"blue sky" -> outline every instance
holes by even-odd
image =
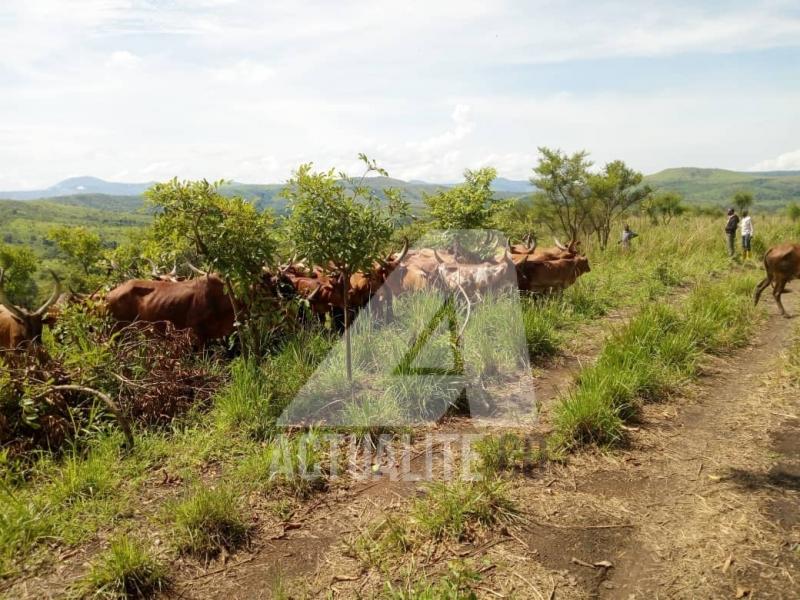
[[[743,170],[800,169],[800,4],[786,1],[709,2],[442,1],[368,2],[209,0],[3,0],[0,11],[0,189],[40,188],[68,176],[90,174],[112,180],[143,181],[179,177],[227,178],[247,182],[281,182],[303,161],[355,171],[357,152],[366,152],[399,178],[456,181],[464,169],[492,164],[504,177],[527,178],[540,145],[589,150],[597,164],[618,158],[647,173],[674,166],[718,167]]]

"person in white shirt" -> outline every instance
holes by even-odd
[[[751,255],[751,242],[754,231],[752,219],[749,215],[748,211],[744,210],[742,214],[742,219],[740,225],[741,229],[743,253],[743,259],[748,259]]]

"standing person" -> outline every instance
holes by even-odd
[[[744,210],[742,213],[742,218],[740,226],[741,228],[742,241],[743,255],[743,259],[746,260],[751,256],[751,243],[754,230],[751,218],[748,211]]]
[[[727,237],[727,246],[729,255],[732,259],[735,254],[735,238],[739,222],[739,217],[733,208],[730,208],[727,213],[728,218],[725,229]]]
[[[629,250],[630,246],[630,241],[639,235],[631,230],[628,224],[625,224],[623,229],[622,236],[620,242],[624,250]]]

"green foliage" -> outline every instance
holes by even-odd
[[[51,229],[48,237],[55,242],[62,253],[82,270],[85,275],[89,275],[90,271],[100,258],[103,248],[103,242],[99,234],[83,226],[72,227],[68,226],[59,226]]]
[[[749,208],[754,204],[754,198],[751,192],[743,191],[739,191],[734,194],[733,199],[733,204],[740,212]]]
[[[264,266],[272,264],[277,243],[274,237],[275,222],[271,213],[258,211],[252,204],[238,197],[229,198],[219,192],[222,181],[211,183],[205,180],[181,182],[175,179],[168,182],[156,184],[145,193],[147,203],[157,211],[153,225],[153,236],[160,241],[163,255],[174,260],[198,255],[206,266],[225,275],[232,283],[240,296],[245,296],[249,287],[260,275]]]
[[[39,261],[31,250],[25,247],[18,247],[0,244],[0,268],[4,269],[4,289],[11,302],[21,305],[29,304],[34,301],[36,294],[36,286],[32,276],[37,270]]]
[[[729,206],[732,197],[740,190],[751,190],[757,198],[761,208],[772,210],[784,207],[788,201],[800,201],[800,175],[795,172],[776,172],[770,173],[748,172],[737,172],[720,169],[680,168],[672,168],[646,177],[644,181],[652,187],[660,190],[676,192],[681,195],[693,206],[716,207]]]
[[[685,213],[686,208],[683,204],[683,199],[681,195],[675,192],[669,191],[663,191],[654,195],[643,203],[642,207],[646,215],[649,217],[652,224],[669,224],[674,217],[677,217]]]
[[[290,215],[287,221],[288,232],[299,257],[305,258],[313,264],[324,265],[332,264],[335,269],[348,274],[371,268],[374,261],[383,254],[383,250],[391,236],[394,223],[392,213],[382,208],[379,198],[373,190],[340,174],[341,179],[336,178],[332,169],[326,172],[313,172],[311,163],[300,166],[288,183],[283,193],[289,203]],[[378,168],[362,155],[367,165],[367,173]],[[349,182],[351,187],[346,187],[342,180]]]
[[[496,214],[508,205],[508,201],[497,200],[491,189],[491,185],[497,174],[495,169],[486,167],[475,171],[467,169],[464,173],[465,182],[459,185],[432,195],[425,195],[424,200],[430,217],[435,228],[445,230],[483,229],[489,226],[492,219]]]
[[[240,507],[240,501],[235,491],[229,488],[220,488],[214,489],[198,486],[185,498],[173,506],[171,512],[174,517],[179,551],[206,557],[214,556],[223,549],[233,550],[246,541],[248,534],[248,527],[244,520]]]
[[[623,161],[617,160],[605,165],[601,173],[588,175],[587,179],[589,188],[591,192],[591,203],[588,213],[588,220],[596,236],[601,249],[605,249],[608,244],[611,230],[615,221],[619,219],[647,198],[652,192],[648,185],[642,185],[643,177],[641,173],[629,168]]]
[[[165,566],[139,541],[127,536],[121,536],[111,542],[109,549],[99,555],[93,562],[89,572],[80,579],[74,590],[76,595],[81,598],[117,600],[125,600],[129,598],[150,598],[168,587],[169,583]]]
[[[588,159],[588,152],[581,151],[568,155],[560,150],[554,150],[544,147],[539,147],[539,164],[533,169],[535,174],[529,181],[541,191],[537,195],[541,204],[549,209],[551,218],[547,223],[552,230],[563,232],[572,239],[577,239],[590,215],[591,201],[591,193],[588,186],[588,170],[592,163]]]
[[[299,167],[283,192],[289,203],[290,215],[287,221],[288,232],[298,255],[311,263],[334,269],[341,274],[344,286],[343,295],[345,308],[346,368],[348,380],[352,380],[352,352],[348,325],[349,317],[347,306],[350,275],[361,270],[369,270],[380,257],[393,232],[395,214],[391,211],[404,209],[399,196],[392,194],[394,202],[390,203],[390,210],[384,209],[374,190],[340,174],[340,178],[350,184],[349,188],[335,178],[333,169],[326,172],[314,172],[310,163]],[[375,171],[386,174],[363,154],[358,157],[366,164],[366,174]]]
[[[793,222],[797,222],[800,218],[800,205],[796,202],[792,202],[787,205],[786,210],[787,215]]]

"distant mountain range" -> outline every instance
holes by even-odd
[[[41,190],[0,192],[0,199],[19,200],[25,200],[44,199],[77,195],[100,194],[114,196],[139,196],[154,183],[124,183],[110,182],[94,177],[84,176],[86,177],[75,177],[66,179],[48,188]]]
[[[766,208],[775,208],[791,201],[800,201],[800,171],[752,172],[739,172],[719,169],[671,168],[646,177],[646,182],[654,188],[675,191],[683,195],[688,204],[727,205],[736,191],[747,190],[755,196],[757,205]],[[47,199],[55,203],[102,209],[133,210],[141,206],[141,194],[154,183],[127,183],[109,182],[93,177],[74,177],[42,190],[0,192],[0,199],[15,200]],[[284,184],[246,184],[234,182],[223,187],[223,194],[239,195],[254,202],[261,208],[270,207],[280,211],[285,203],[278,195]],[[380,177],[366,179],[365,183],[374,188],[394,187],[402,189],[413,206],[421,204],[423,195],[446,189],[454,184],[438,184],[415,180],[409,181]],[[533,193],[536,189],[526,180],[516,180],[499,177],[494,181],[493,190],[501,197],[523,196]]]

